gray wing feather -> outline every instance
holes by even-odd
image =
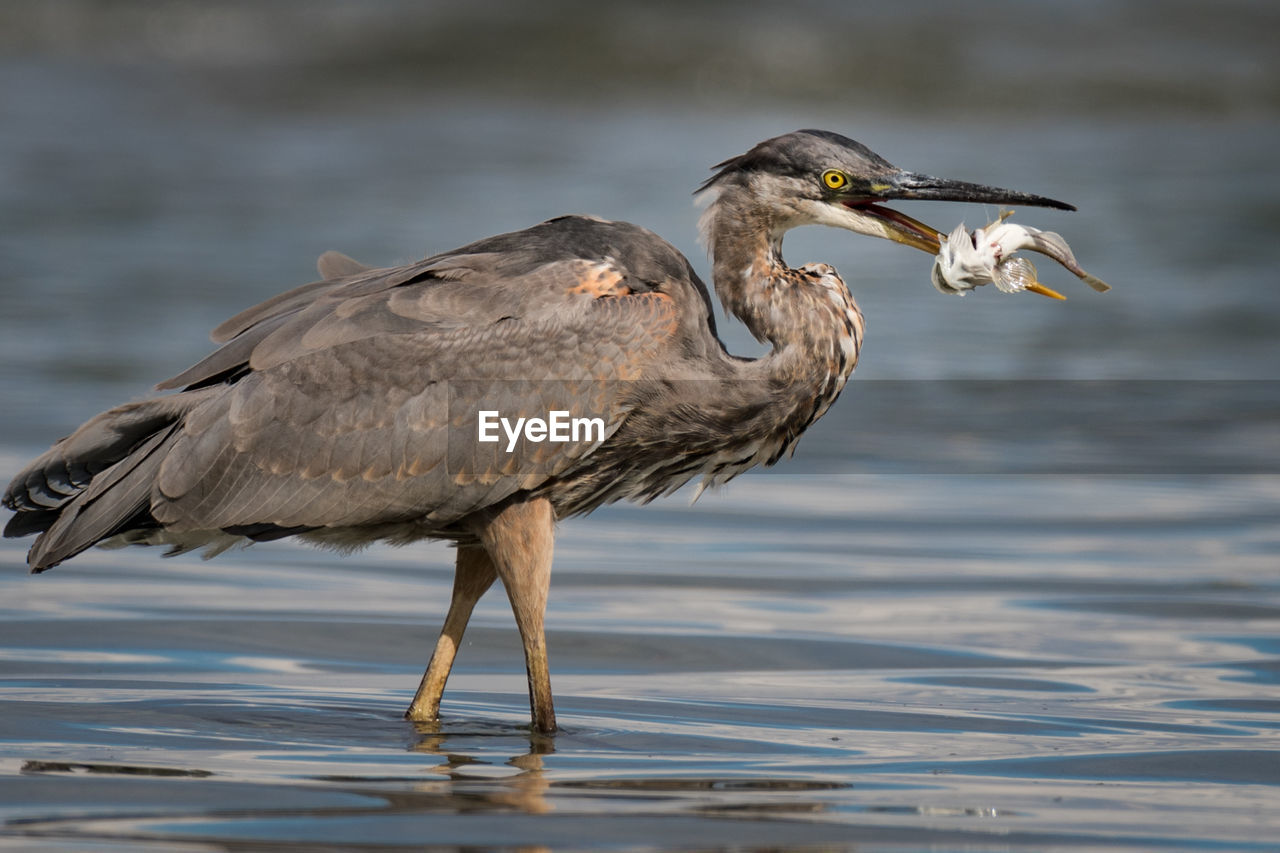
[[[611,434],[628,411],[621,377],[634,374],[661,349],[676,328],[673,301],[658,294],[603,300],[564,295],[584,264],[577,262],[540,269],[521,285],[533,294],[495,306],[482,286],[469,295],[451,282],[435,283],[414,298],[358,296],[313,319],[302,315],[269,335],[249,357],[254,370],[187,419],[159,473],[152,509],[158,521],[176,530],[225,528],[266,522],[283,527],[335,527],[391,523],[421,518],[440,526],[563,472],[599,441],[520,443],[508,454],[504,435],[498,443],[477,442],[479,410],[490,409],[511,417],[544,417],[555,409],[575,417],[601,417]],[[531,316],[516,319],[503,313],[523,309]],[[461,327],[459,310],[473,322]]]
[[[317,270],[323,280],[333,280],[365,272],[373,268],[359,262],[340,252],[329,250],[322,254],[317,261]]]
[[[270,363],[273,352],[287,358],[301,345],[300,338],[318,323],[322,326],[312,339],[310,349],[332,344],[339,336],[334,327],[352,329],[347,338],[392,331],[386,324],[409,330],[405,315],[382,310],[383,325],[372,324],[373,316],[360,316],[362,304],[371,315],[393,303],[399,307],[441,282],[455,282],[493,270],[493,255],[481,254],[464,256],[461,265],[455,257],[441,256],[400,267],[379,269],[364,268],[359,272],[334,280],[317,281],[289,290],[235,315],[212,330],[211,339],[226,344],[190,368],[156,386],[158,390],[178,389],[216,380],[231,371],[249,365],[250,355],[257,351],[259,363]],[[466,313],[477,306],[476,293],[451,305],[437,299],[431,319],[437,323],[454,326],[479,320]],[[411,297],[397,292],[391,301],[384,295],[417,280],[419,286],[411,289]],[[426,321],[420,312],[416,317],[419,323]],[[357,317],[363,326],[352,321]]]
[[[218,380],[246,367],[253,351],[265,338],[289,321],[290,315],[286,314],[268,318],[242,333],[190,368],[156,385],[156,390],[171,390],[196,386]]]
[[[330,306],[333,302],[392,289],[417,279],[428,279],[447,257],[437,257],[394,268],[367,268],[358,273],[335,280],[324,280],[303,285],[273,297],[234,316],[216,327],[210,337],[219,344],[227,341],[269,318],[296,313],[301,310],[319,306]]]
[[[206,390],[163,397],[122,405],[96,416],[27,465],[9,484],[2,502],[9,508],[22,511],[35,511],[63,506],[90,483],[96,475],[120,461],[149,436],[179,419],[217,392]]]
[[[52,567],[112,535],[139,513],[148,509],[155,476],[165,455],[164,445],[171,437],[175,427],[170,426],[153,435],[130,454],[97,477],[90,486],[70,501],[50,527],[38,537],[27,557],[33,571],[39,572]]]
[[[183,427],[159,473],[152,509],[157,519],[175,530],[224,528],[265,522],[286,527],[335,527],[389,523],[422,518],[440,526],[558,474],[599,441],[559,444],[522,442],[509,454],[505,452],[505,435],[498,444],[477,442],[478,411],[483,408],[525,417],[561,410],[580,417],[600,416],[612,432],[626,413],[619,394],[604,394],[598,385],[614,383],[619,354],[644,357],[644,347],[601,347],[598,342],[611,334],[636,337],[621,315],[603,327],[589,310],[574,322],[502,323],[485,333],[371,338],[323,350],[250,374]],[[517,382],[500,377],[458,380],[489,360],[505,369],[547,379]],[[600,377],[561,379],[564,363],[594,365]],[[655,350],[662,332],[643,342]]]

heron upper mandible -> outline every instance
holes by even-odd
[[[242,312],[213,330],[220,349],[157,388],[178,392],[122,405],[94,417],[30,464],[8,486],[6,537],[39,534],[27,558],[33,571],[44,571],[102,541],[169,545],[174,552],[291,536],[344,550],[380,541],[450,540],[458,548],[452,598],[439,639],[406,718],[433,720],[472,608],[497,577],[507,591],[525,651],[533,727],[543,733],[556,730],[544,634],[555,522],[621,499],[648,501],[700,477],[703,485],[717,485],[756,465],[775,463],[837,398],[860,355],[863,319],[843,279],[825,263],[789,268],[780,253],[784,233],[801,225],[829,225],[938,253],[940,232],[880,203],[891,200],[924,199],[1075,208],[1041,196],[906,172],[849,138],[830,132],[803,129],[765,141],[724,163],[700,189],[709,199],[700,227],[712,256],[714,287],[724,307],[772,350],[756,360],[730,356],[716,334],[709,294],[686,258],[659,236],[632,224],[569,215],[399,267],[371,269],[333,252],[320,258],[322,280],[296,288]],[[479,441],[481,416],[543,427]],[[556,412],[600,427],[551,440]]]

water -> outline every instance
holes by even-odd
[[[439,544],[339,557],[281,541],[203,561],[140,550],[89,552],[39,578],[23,573],[25,541],[0,544],[0,849],[194,850],[460,848],[1273,850],[1280,833],[1280,446],[1280,295],[1269,250],[1280,219],[1274,11],[1242,2],[1223,15],[1171,4],[1090,5],[1067,17],[1053,4],[1011,4],[961,19],[941,4],[866,18],[840,4],[803,3],[782,16],[720,8],[535,16],[396,7],[379,15],[342,2],[294,6],[50,3],[6,15],[0,76],[0,471],[6,474],[98,409],[135,397],[207,352],[206,330],[244,306],[310,277],[313,257],[332,247],[377,264],[404,261],[570,210],[635,220],[662,232],[704,269],[688,194],[709,165],[771,134],[814,124],[850,133],[904,167],[1046,193],[1078,204],[1079,214],[1023,210],[1020,221],[1063,232],[1085,266],[1116,286],[1104,297],[1039,263],[1067,303],[981,292],[961,300],[933,292],[924,255],[817,228],[787,239],[792,263],[823,259],[843,269],[869,319],[864,361],[841,402],[806,436],[795,459],[689,504],[687,493],[646,507],[614,506],[561,526],[547,625],[561,734],[530,736],[520,645],[499,592],[479,605],[436,727],[401,720],[444,612],[452,554]],[[982,223],[996,211],[924,204],[911,211],[937,227]],[[902,64],[891,40],[843,50],[863,32],[913,32],[927,47]],[[723,324],[732,350],[760,352],[738,326]],[[416,46],[421,32],[443,33],[438,54]]]
[[[929,846],[1268,849],[1275,826],[1277,748],[1275,517],[1280,491],[1273,477],[1221,479],[830,476],[767,475],[687,509],[676,501],[646,509],[614,508],[563,529],[548,618],[562,733],[551,739],[529,736],[518,642],[501,595],[481,602],[437,727],[414,727],[400,720],[449,590],[444,548],[376,552],[348,561],[287,545],[256,549],[214,564],[96,551],[35,581],[13,574],[4,582],[3,799],[9,837],[173,842],[339,844],[758,847],[856,842],[914,849]]]

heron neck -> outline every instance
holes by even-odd
[[[715,289],[726,311],[743,322],[757,340],[770,343],[776,349],[784,348],[794,337],[792,324],[778,314],[779,303],[789,270],[782,256],[781,244],[784,230],[775,228],[762,217],[744,217],[737,215],[722,215],[714,218],[708,235],[713,263],[713,281]]]
[[[765,435],[762,452],[769,464],[793,448],[806,428],[825,413],[844,387],[857,362],[863,334],[862,317],[848,289],[833,268],[824,264],[806,265],[796,270],[785,265],[780,246],[785,228],[763,217],[753,220],[734,209],[729,215],[704,220],[706,238],[712,253],[714,286],[727,312],[741,320],[757,339],[771,343],[772,351],[758,359],[735,362],[742,378],[753,380],[738,385],[751,404],[742,403],[729,421],[737,425],[738,433],[754,441]],[[763,421],[744,412],[767,413]]]
[[[798,269],[789,268],[782,256],[782,238],[792,224],[767,211],[756,211],[739,199],[721,199],[707,213],[703,231],[712,254],[714,287],[726,311],[743,322],[757,340],[771,344],[776,355],[791,349],[812,354],[815,348],[826,351],[834,338],[848,332],[846,316],[859,315],[851,294],[834,269],[824,264],[810,264]]]

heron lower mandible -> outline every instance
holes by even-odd
[[[858,360],[863,319],[843,279],[825,263],[789,268],[780,254],[784,233],[803,224],[831,225],[937,254],[941,234],[881,202],[914,199],[1074,208],[1046,197],[904,172],[853,140],[825,131],[803,130],[770,139],[721,164],[700,189],[709,199],[700,225],[712,257],[714,287],[725,308],[772,350],[756,360],[730,356],[716,334],[709,294],[686,258],[660,237],[635,225],[570,215],[398,267],[371,270],[333,252],[321,258],[322,281],[298,287],[241,313],[213,330],[221,348],[158,388],[178,392],[120,406],[94,417],[29,465],[10,483],[3,502],[14,511],[5,536],[38,535],[27,560],[40,573],[102,541],[169,545],[172,553],[291,536],[344,550],[379,541],[450,540],[458,547],[452,600],[434,653],[406,717],[432,721],[473,606],[498,577],[507,591],[525,651],[533,725],[541,733],[556,730],[543,626],[556,521],[622,499],[649,501],[699,477],[703,486],[719,484],[758,464],[774,464],[836,399]],[[564,440],[552,441],[559,416]]]

